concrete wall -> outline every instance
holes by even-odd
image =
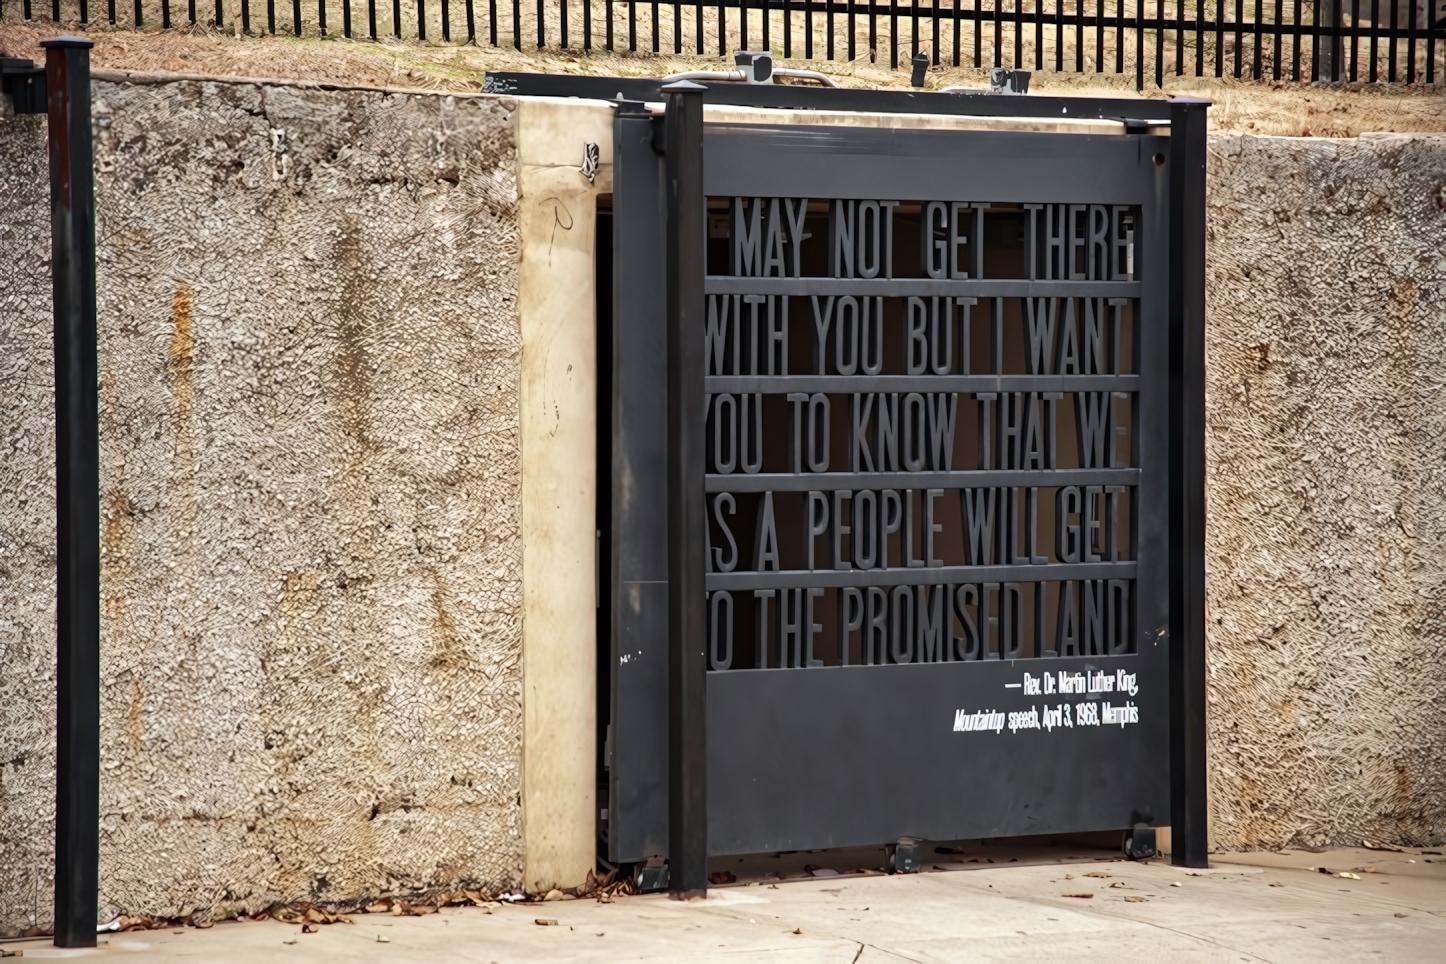
[[[1273,847],[1288,843],[1439,842],[1446,833],[1446,555],[1446,251],[1446,136],[1381,136],[1355,140],[1224,138],[1213,141],[1210,160],[1208,419],[1210,730],[1213,838],[1222,849]]]
[[[49,196],[45,117],[26,116],[0,120],[0,331],[0,541],[0,935],[49,922],[53,884],[53,824],[55,781],[55,497],[51,333]]]
[[[422,96],[189,82],[155,85],[97,84],[104,531],[103,900],[109,909],[175,914],[474,881],[488,886],[576,884],[592,863],[593,825],[593,236],[596,195],[611,189],[607,164],[591,183],[578,170],[587,141],[610,158],[610,109],[600,104]],[[1446,533],[1437,479],[1442,326],[1444,141],[1218,139],[1212,148],[1210,269],[1211,727],[1214,835],[1222,848],[1333,841],[1425,841],[1446,833],[1446,777],[1426,764],[1445,736],[1439,545]],[[43,122],[0,120],[0,364],[5,372],[0,469],[0,932],[49,921],[53,793],[53,502],[47,217]]]
[[[102,905],[168,914],[476,880],[492,887],[522,882],[522,627],[517,186],[514,123],[507,102],[202,83],[96,87],[103,489]],[[24,262],[4,272],[7,453],[0,478],[5,577],[0,820],[0,927],[11,930],[48,915],[52,733],[52,546],[45,243],[27,236]],[[26,218],[46,237],[43,129],[29,121],[0,126],[8,225]]]

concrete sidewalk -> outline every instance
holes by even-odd
[[[1362,851],[1221,856],[1210,872],[1185,872],[1158,861],[1142,864],[1111,861],[1057,863],[951,864],[917,875],[820,877],[714,888],[706,901],[687,905],[656,895],[621,898],[610,904],[578,899],[487,910],[454,907],[420,918],[365,915],[303,935],[299,926],[274,922],[217,924],[214,928],[115,933],[96,951],[61,951],[41,942],[0,945],[0,950],[24,948],[25,958],[102,957],[140,961],[266,962],[281,961],[435,962],[593,961],[773,961],[848,964],[900,961],[1352,961],[1439,962],[1446,958],[1446,866],[1444,857]]]

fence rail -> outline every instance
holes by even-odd
[[[1017,68],[1063,72],[1131,74],[1138,87],[1186,74],[1259,80],[1436,83],[1446,65],[1446,0],[931,0],[927,5],[917,0],[719,0],[698,4],[584,0],[304,0],[240,0],[105,0],[104,19],[112,26],[167,29],[197,25],[254,35],[332,36],[527,47],[725,56],[735,49],[769,49],[785,58],[887,61],[891,68],[923,51],[934,65]],[[91,22],[91,0],[79,0],[75,11],[81,24]],[[50,18],[58,23],[71,3],[50,0]],[[23,0],[23,18],[31,20],[41,2]]]

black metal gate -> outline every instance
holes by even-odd
[[[878,844],[904,836],[953,839],[1127,828],[1171,822],[1171,580],[1172,572],[1171,137],[1147,131],[1070,134],[732,125],[706,127],[703,180],[707,197],[705,377],[707,473],[707,852],[714,855]],[[668,852],[668,644],[666,235],[659,120],[625,103],[616,122],[611,540],[613,688],[609,746],[608,856],[628,861]]]

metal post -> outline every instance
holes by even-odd
[[[61,947],[96,946],[98,873],[99,773],[99,595],[100,591],[95,233],[89,52],[92,42],[70,36],[44,41],[48,98],[48,144],[50,161],[56,425],[57,600],[57,766],[55,843],[54,944]]]
[[[1320,61],[1318,67],[1318,77],[1319,81],[1338,82],[1342,81],[1343,55],[1343,39],[1340,33],[1342,18],[1342,9],[1341,0],[1317,0],[1317,20],[1315,28],[1318,39]]]
[[[705,200],[703,186],[703,86],[686,81],[665,85],[665,185],[667,209],[667,337],[668,365],[669,675],[669,889],[673,899],[685,899],[706,894],[707,821],[706,804],[707,751],[705,725],[706,643],[706,544],[704,350]]]
[[[1172,863],[1179,866],[1206,867],[1209,858],[1206,747],[1205,562],[1205,203],[1208,100],[1180,98],[1171,101],[1170,172],[1170,496],[1171,788]]]

